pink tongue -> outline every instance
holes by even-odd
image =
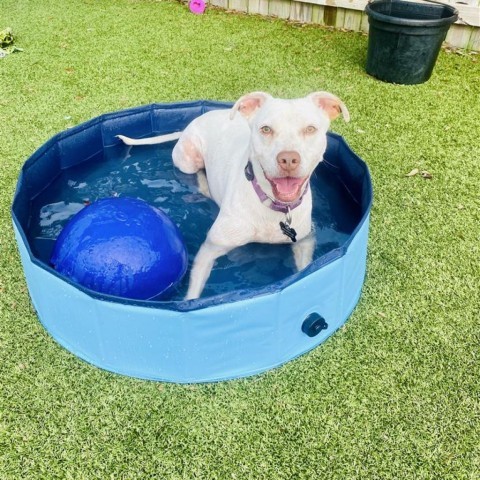
[[[284,177],[283,177],[273,179],[272,180],[278,192],[283,195],[296,193],[298,187],[302,184],[303,180],[302,178]]]

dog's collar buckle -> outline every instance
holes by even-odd
[[[244,170],[246,179],[251,182],[255,179],[255,176],[253,170],[253,166],[251,162],[249,160]]]

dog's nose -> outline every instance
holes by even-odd
[[[290,173],[297,169],[300,164],[301,159],[299,153],[295,151],[281,151],[277,156],[277,162],[280,168],[284,171]]]

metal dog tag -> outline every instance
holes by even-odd
[[[292,221],[292,216],[290,208],[287,206],[286,214],[285,218],[285,222],[280,221],[282,222],[279,223],[282,233],[291,239],[292,242],[296,242],[296,236],[297,234],[295,230],[290,225]]]
[[[295,229],[291,228],[288,224],[281,221],[279,224],[281,229],[282,233],[291,239],[292,242],[296,242],[296,237],[297,233],[296,233]]]

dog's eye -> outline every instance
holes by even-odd
[[[315,133],[317,130],[317,128],[315,126],[311,125],[305,128],[305,132],[307,135],[311,135]]]
[[[271,135],[273,132],[272,128],[266,125],[260,128],[260,132],[264,135]]]

